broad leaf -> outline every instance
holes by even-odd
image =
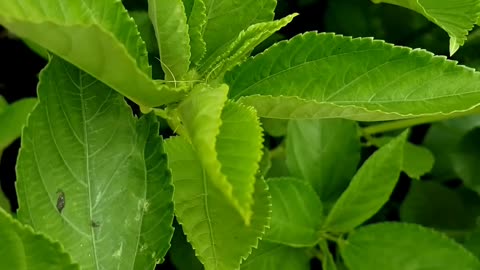
[[[319,243],[320,249],[322,252],[322,269],[325,270],[337,270],[337,267],[334,259],[328,247],[328,243],[326,241],[322,241]]]
[[[305,119],[301,120],[291,120],[289,123],[286,143],[287,159],[287,165],[291,174],[301,179],[305,179],[310,183],[324,203],[330,205],[335,202],[348,185],[350,181],[355,174],[360,158],[360,151],[361,147],[358,132],[358,127],[355,122],[341,119],[325,119],[321,120],[311,119]]]
[[[410,189],[400,208],[400,217],[402,221],[414,223],[446,231],[465,231],[474,229],[476,226],[476,221],[480,213],[480,198],[473,192],[468,193],[450,189],[435,182],[424,182],[416,181],[411,184]],[[469,196],[472,200],[467,200]]]
[[[313,246],[318,242],[319,238],[318,231],[320,230],[323,219],[323,208],[322,203],[310,185],[302,181],[292,178],[274,178],[267,181],[272,199],[272,217],[270,227],[263,239],[269,241],[283,244],[295,247],[308,247]]]
[[[216,55],[212,55],[209,62],[205,63],[203,67],[200,70],[200,74],[206,76],[206,80],[212,80],[219,77],[222,78],[225,72],[231,69],[245,60],[257,46],[269,37],[292,21],[294,17],[299,14],[295,13],[284,18],[276,21],[258,23],[250,26],[245,30],[243,30],[235,40],[227,47],[223,50],[217,51]]]
[[[191,52],[191,61],[195,66],[198,65],[203,58],[206,52],[206,44],[202,36],[207,22],[206,5],[204,0],[184,0],[185,8],[187,13],[188,21]]]
[[[209,175],[209,180],[223,192],[244,218],[247,225],[252,214],[251,207],[253,203],[252,195],[254,191],[255,176],[257,172],[262,153],[262,132],[254,110],[229,101],[224,108],[228,89],[225,84],[215,88],[203,84],[199,84],[191,93],[188,98],[181,103],[178,108],[178,113],[203,166]]]
[[[307,270],[311,269],[310,266],[308,254],[306,249],[294,248],[279,244],[273,243],[266,241],[261,241],[257,249],[255,249],[245,262],[242,263],[241,270],[270,270],[274,269],[291,270]]]
[[[33,98],[25,98],[8,105],[4,102],[4,106],[0,106],[0,128],[1,126],[0,135],[0,158],[2,150],[8,146],[21,135],[22,129],[26,122],[27,118],[29,114],[33,109],[37,102],[37,100]]]
[[[178,80],[182,80],[189,69],[190,63],[190,49],[187,20],[184,7],[182,0],[148,0],[149,15],[153,24],[156,34],[162,68],[165,75],[165,80],[175,82]]]
[[[480,75],[472,69],[457,65],[453,62],[425,51],[393,46],[384,42],[367,38],[352,38],[328,34],[319,34],[311,32],[296,37],[286,42],[281,42],[237,67],[225,76],[226,83],[230,86],[230,96],[256,108],[259,116],[263,117],[287,119],[292,118],[345,118],[362,121],[388,120],[428,115],[448,114],[469,110],[480,104]]]
[[[206,22],[203,28],[202,36],[206,44],[206,52],[203,63],[212,61],[208,58],[212,57],[216,58],[217,52],[225,47],[229,46],[232,41],[236,38],[241,31],[256,23],[270,21],[273,19],[276,0],[252,0],[234,1],[202,0],[205,4]]]
[[[480,15],[480,3],[476,0],[371,0],[375,3],[387,3],[396,5],[416,11],[424,16],[429,20],[436,24],[448,33],[450,37],[450,55],[452,55],[463,45],[467,38],[468,33],[475,25]]]
[[[350,234],[347,240],[340,243],[340,250],[345,262],[349,269],[360,270],[383,269],[396,270],[415,269],[442,270],[446,269],[465,270],[469,270],[480,269],[480,261],[460,245],[449,239],[442,234],[432,230],[417,225],[396,223],[382,223],[364,227]]]
[[[60,270],[79,269],[78,265],[73,264],[70,257],[58,243],[53,242],[46,237],[40,234],[34,233],[32,229],[15,220],[8,214],[0,208],[0,239],[2,239],[2,243],[0,246],[0,269],[7,269],[23,270],[34,269],[43,269]]]
[[[437,180],[447,180],[457,178],[457,173],[453,165],[455,159],[462,158],[461,151],[458,151],[458,146],[463,138],[472,130],[480,126],[480,117],[477,115],[459,118],[432,124],[425,137],[423,144],[431,150],[435,157],[435,162],[432,173]]]
[[[162,148],[162,141],[158,135],[158,125],[151,114],[137,121],[122,97],[92,77],[57,58],[53,58],[41,75],[38,95],[40,102],[30,116],[22,136],[22,143],[17,166],[17,190],[19,201],[18,217],[23,222],[31,225],[36,231],[43,232],[61,243],[65,248],[83,268],[110,268],[135,269],[152,268],[166,253],[172,233],[173,206],[171,202],[173,193],[165,155]]]
[[[151,79],[151,72],[144,43],[140,38],[137,28],[120,1],[110,0],[101,1],[89,0],[75,0],[69,1],[67,6],[64,1],[58,0],[26,1],[13,0],[11,1],[0,1],[0,24],[21,37],[29,39],[43,47],[67,60],[139,104],[146,106],[156,106],[175,101],[180,97],[180,93],[170,90],[165,87],[160,89]]]
[[[378,150],[371,156],[365,162],[354,177],[348,187],[335,204],[327,217],[324,226],[324,231],[335,232],[346,232],[356,227],[361,224],[376,213],[387,201],[396,184],[399,177],[403,158],[403,150],[407,135],[406,131]]]
[[[223,270],[238,269],[241,261],[251,253],[252,247],[257,246],[258,240],[263,234],[268,223],[271,205],[265,182],[260,179],[256,181],[254,198],[253,213],[250,221],[250,225],[246,225],[243,217],[232,207],[224,193],[217,188],[208,177],[192,146],[180,136],[166,140],[166,148],[169,158],[169,165],[172,171],[172,175],[175,188],[174,193],[175,212],[177,218],[195,251],[197,256],[207,270]]]
[[[403,153],[402,171],[404,171],[410,178],[415,179],[420,179],[420,177],[432,170],[434,163],[434,157],[432,153],[429,149],[425,147],[406,142]],[[391,137],[385,136],[378,138],[372,138],[368,141],[379,147],[384,145],[393,138]]]

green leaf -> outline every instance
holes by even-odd
[[[224,105],[226,101],[228,88],[224,85],[214,88],[200,83],[191,93],[188,98],[179,105],[178,112],[190,139],[199,156],[200,161],[208,174],[209,178],[220,191],[224,192],[228,199],[244,218],[247,225],[252,214],[251,207],[253,203],[252,195],[254,191],[255,176],[259,168],[259,163],[262,153],[262,131],[258,120],[253,109],[231,102]]]
[[[321,120],[311,119],[303,119],[289,121],[286,144],[287,158],[287,166],[292,175],[301,179],[307,180],[311,185],[325,204],[330,205],[335,202],[348,185],[350,181],[355,174],[360,158],[360,151],[361,147],[360,140],[358,133],[358,126],[355,122],[341,119],[325,119]]]
[[[337,267],[334,259],[328,247],[328,243],[325,241],[321,241],[319,244],[320,248],[322,252],[323,257],[322,258],[322,269],[325,270],[337,270]]]
[[[360,270],[385,269],[394,270],[417,269],[442,270],[446,269],[467,270],[480,269],[480,261],[460,245],[436,231],[412,224],[392,223],[381,223],[364,227],[350,234],[347,240],[340,243],[340,251],[349,269]]]
[[[200,262],[195,256],[195,252],[192,247],[187,241],[186,237],[180,225],[176,224],[174,234],[172,240],[172,246],[169,251],[171,261],[175,265],[175,269],[180,270],[204,270],[203,266]]]
[[[251,25],[247,29],[242,31],[234,41],[224,50],[219,50],[216,54],[211,56],[210,61],[205,63],[200,70],[200,74],[206,76],[207,80],[213,80],[217,78],[222,78],[225,72],[244,61],[258,45],[264,41],[273,34],[291,22],[298,14],[294,13],[279,20],[268,22],[263,22]]]
[[[478,141],[478,137],[480,134],[480,128],[476,128],[469,132],[461,139],[456,148],[451,154],[451,160],[453,169],[456,175],[462,180],[465,185],[480,194],[480,180],[478,176],[480,171],[478,166],[480,159],[480,152],[479,154],[480,145]]]
[[[310,268],[309,258],[306,249],[294,248],[279,244],[273,243],[266,241],[261,241],[257,249],[255,249],[245,262],[242,263],[241,270],[270,270],[274,269],[291,270],[309,270]]]
[[[267,178],[282,177],[287,176],[291,176],[291,175],[287,168],[286,161],[286,155],[285,146],[281,145],[270,151],[270,156],[271,166],[268,172],[267,173]]]
[[[469,236],[463,244],[465,248],[471,252],[473,254],[478,257],[480,257],[480,231],[478,230],[469,235]]]
[[[0,97],[0,113],[2,113],[8,106],[8,104],[4,97],[1,94]]]
[[[253,213],[251,218],[250,225],[246,225],[244,219],[228,201],[223,192],[213,185],[191,145],[181,137],[177,137],[166,140],[166,148],[169,158],[169,163],[175,188],[174,193],[175,212],[177,218],[195,251],[197,256],[207,270],[215,269],[222,270],[238,269],[241,261],[251,253],[252,247],[257,246],[258,240],[264,233],[269,220],[271,203],[265,182],[260,179],[256,181],[254,198]]]
[[[261,120],[262,126],[265,132],[274,137],[282,137],[286,135],[287,133],[287,128],[289,120],[278,119],[268,118],[261,118]]]
[[[191,51],[191,63],[198,67],[206,52],[206,44],[203,38],[203,34],[207,20],[206,9],[206,5],[204,0],[184,0],[186,8],[188,20],[189,32]],[[191,4],[191,11],[189,8],[187,11],[187,6],[186,2],[189,2],[189,7]]]
[[[206,43],[206,52],[203,63],[209,63],[211,57],[216,58],[219,50],[221,51],[226,47],[230,46],[230,44],[239,34],[243,30],[256,23],[271,21],[274,16],[274,11],[276,4],[276,0],[257,0],[229,1],[203,0],[205,4],[206,22],[202,28],[203,30],[202,35],[203,39]]]
[[[24,98],[9,105],[0,105],[0,124],[1,128],[0,135],[0,152],[8,146],[21,135],[22,129],[26,122],[28,116],[33,109],[37,102],[36,98]]]
[[[158,54],[158,46],[155,34],[155,31],[152,24],[147,11],[134,10],[136,11],[129,11],[129,14],[134,20],[142,39],[145,42],[148,53],[156,55]]]
[[[462,231],[471,230],[476,227],[476,220],[479,215],[480,198],[476,197],[476,207],[468,201],[466,199],[465,193],[460,193],[459,191],[450,189],[436,182],[429,182],[415,181],[411,183],[409,191],[400,208],[400,217],[402,221],[414,223],[446,231]]]
[[[270,227],[263,239],[272,242],[279,243],[295,247],[308,247],[313,246],[318,242],[319,238],[318,231],[320,230],[323,219],[323,208],[322,203],[311,186],[303,181],[292,178],[274,178],[267,181],[272,199],[272,217]]]
[[[453,160],[459,157],[460,152],[458,150],[458,146],[465,135],[477,127],[480,127],[480,117],[476,115],[466,117],[458,118],[437,123],[433,123],[426,134],[423,144],[431,150],[435,157],[435,162],[432,173],[435,178],[439,180],[448,180],[458,177],[453,165],[454,164]]]
[[[334,205],[327,218],[324,225],[324,230],[331,232],[346,232],[356,227],[361,224],[376,213],[388,200],[396,184],[399,177],[403,158],[403,150],[407,135],[406,131],[378,150],[371,156],[364,163],[352,180],[349,186]]]
[[[22,222],[29,224],[37,231],[42,232],[61,243],[82,268],[92,268],[151,269],[166,253],[172,233],[173,208],[172,201],[173,192],[165,154],[162,148],[162,141],[158,134],[158,124],[152,114],[137,121],[123,98],[105,85],[58,58],[54,57],[40,76],[39,103],[31,114],[22,136],[22,143],[17,166],[17,190],[19,201],[18,217]]]
[[[375,3],[387,3],[399,6],[413,10],[421,14],[431,21],[436,24],[448,33],[450,37],[450,55],[453,55],[464,43],[467,39],[468,32],[474,27],[480,15],[480,3],[476,0],[371,0]]]
[[[6,211],[9,212],[11,211],[11,207],[10,203],[8,199],[5,195],[1,189],[0,190],[0,208],[2,208]],[[1,151],[0,153],[0,159],[1,157]]]
[[[46,269],[57,270],[79,269],[78,265],[74,264],[69,256],[58,243],[53,242],[43,235],[34,233],[32,229],[15,220],[6,212],[0,208],[0,239],[2,239],[2,243],[0,246],[0,269],[7,269],[23,270],[32,269]]]
[[[230,96],[256,108],[260,117],[288,119],[295,118],[345,118],[362,121],[390,120],[418,116],[446,114],[470,110],[480,103],[480,74],[471,69],[457,65],[453,62],[425,51],[393,46],[384,42],[367,38],[354,38],[310,32],[296,37],[286,42],[281,42],[237,67],[225,76],[226,83],[230,86]]]
[[[403,153],[403,164],[402,169],[410,178],[414,179],[418,179],[425,174],[431,171],[435,162],[434,157],[432,153],[428,148],[410,143],[406,142]],[[368,141],[379,147],[385,144],[393,138],[391,137],[386,136],[378,138],[373,138]]]
[[[189,69],[190,63],[190,49],[187,20],[184,6],[182,0],[148,0],[149,15],[153,24],[156,34],[160,57],[162,64],[162,68],[165,75],[165,80],[170,81],[182,80]]]
[[[84,1],[80,0],[69,1],[67,6],[62,0],[29,1],[28,5],[20,0],[0,1],[0,24],[4,26],[17,35],[30,40],[58,55],[77,66],[140,105],[152,107],[176,101],[182,94],[165,88],[159,88],[151,79],[151,71],[144,43],[141,39],[133,19],[131,19],[120,1],[112,0],[97,1],[93,0]]]

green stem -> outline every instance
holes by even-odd
[[[394,121],[387,122],[379,124],[366,127],[362,129],[362,135],[366,137],[375,134],[383,133],[395,130],[408,128],[413,126],[452,119],[464,116],[472,115],[480,112],[480,108],[475,108],[475,109],[464,112],[448,114],[449,115],[438,115],[421,117],[402,120]]]

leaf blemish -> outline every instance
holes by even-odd
[[[65,196],[64,192],[60,189],[56,192],[58,196],[57,200],[56,207],[59,213],[63,213],[62,212],[65,206]]]

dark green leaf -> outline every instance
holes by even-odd
[[[402,221],[416,223],[426,226],[447,231],[473,230],[476,225],[476,220],[479,215],[480,198],[476,197],[476,206],[466,201],[466,194],[447,188],[436,182],[426,182],[414,181],[411,185],[410,189],[400,209],[400,216]],[[476,194],[469,194],[471,196]]]
[[[356,270],[367,270],[378,269],[399,270],[414,269],[443,270],[447,269],[464,270],[471,270],[480,269],[480,261],[463,247],[444,235],[433,230],[416,225],[411,224],[391,223],[382,223],[364,227],[350,234],[347,240],[340,243],[340,251],[349,269]]]

